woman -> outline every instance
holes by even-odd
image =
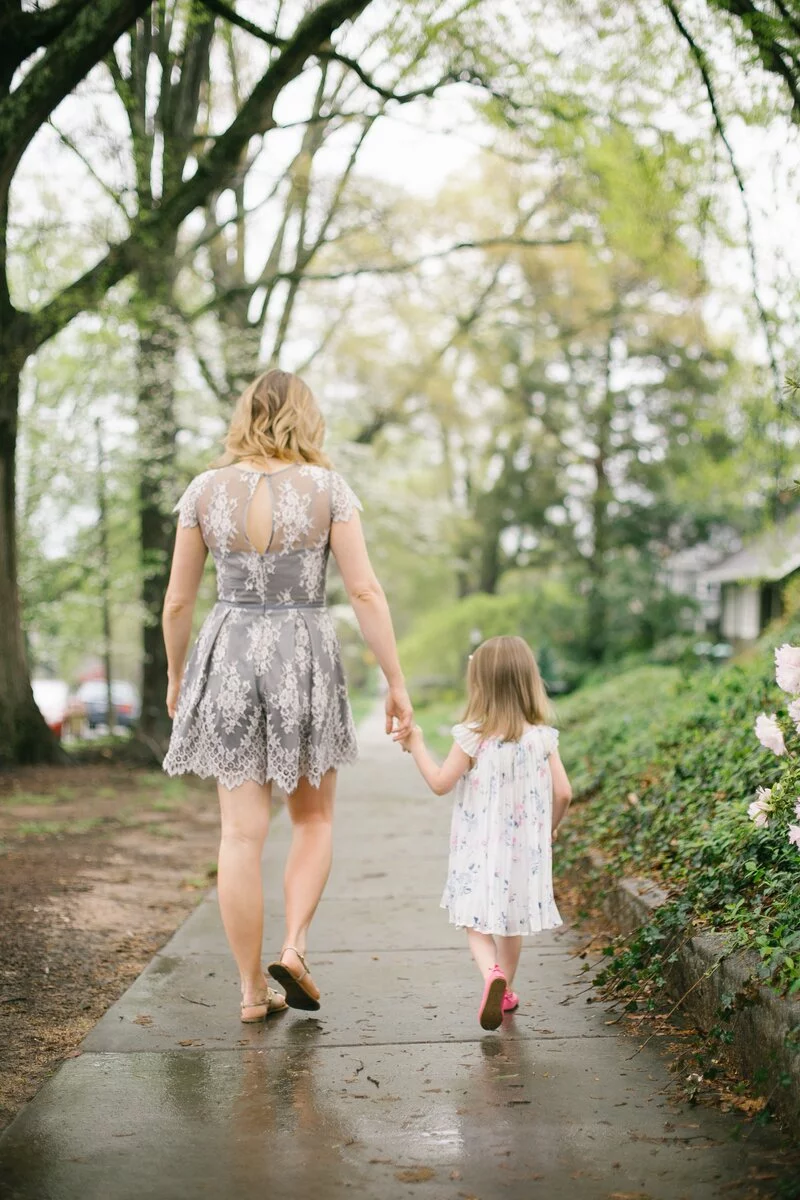
[[[189,772],[217,778],[221,815],[218,890],[223,925],[241,976],[241,1020],[250,1023],[289,1006],[317,1010],[321,995],[304,962],[308,931],[331,869],[332,823],[337,767],[356,758],[357,746],[336,634],[324,601],[327,560],[332,550],[363,634],[387,679],[386,731],[406,735],[414,717],[399,664],[389,608],[369,560],[358,513],[360,501],[323,455],[324,422],[311,392],[299,377],[270,369],[246,389],[236,405],[226,440],[224,464],[196,476],[178,503],[179,523],[163,618],[169,672],[167,708],[175,723],[163,768],[170,774]],[[260,858],[268,828],[272,780],[285,790],[293,831],[284,880],[286,935],[281,956],[267,970],[286,990],[286,999],[268,988],[261,962],[263,912]],[[205,622],[184,669],[193,611],[208,549],[216,561],[218,600]]]

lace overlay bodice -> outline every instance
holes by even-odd
[[[278,606],[323,604],[331,522],[348,520],[360,502],[340,474],[322,467],[309,465],[290,465],[269,474],[254,468],[234,465],[205,471],[193,480],[176,507],[181,525],[188,527],[199,525],[216,567],[218,598],[229,603]],[[272,522],[270,538],[264,553],[255,548],[247,533],[248,509],[259,486],[270,489]]]

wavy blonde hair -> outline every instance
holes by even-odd
[[[483,736],[497,736],[506,741],[518,741],[527,725],[546,724],[553,720],[552,708],[534,655],[527,643],[519,636],[499,636],[487,640],[478,647],[470,658],[467,677],[468,701],[463,720]]]
[[[260,375],[246,388],[237,401],[225,439],[225,453],[220,465],[227,465],[242,459],[257,459],[272,458],[289,463],[306,463],[329,467],[330,461],[321,449],[325,434],[324,420],[311,389],[298,376],[276,369],[270,369]]]

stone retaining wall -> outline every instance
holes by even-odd
[[[759,957],[753,952],[738,952],[726,955],[724,938],[717,934],[701,934],[686,940],[677,951],[676,962],[665,970],[670,994],[682,1000],[681,1008],[703,1032],[722,1022],[734,1035],[728,1051],[740,1076],[757,1081],[758,1085],[770,1098],[771,1105],[800,1137],[800,1000],[782,998],[753,979]],[[667,900],[667,893],[653,882],[640,878],[625,878],[610,882],[602,907],[623,933],[633,933],[650,920],[655,910]],[[598,851],[589,854],[589,865],[594,869],[603,869],[606,860]]]

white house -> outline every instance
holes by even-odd
[[[719,583],[707,579],[706,573],[712,566],[720,561],[721,555],[720,549],[709,544],[701,543],[678,552],[663,561],[661,575],[665,585],[674,594],[686,596],[696,602],[697,610],[692,612],[688,625],[697,633],[704,633],[718,625],[721,609],[721,587]]]
[[[733,644],[754,641],[770,621],[782,613],[782,588],[800,569],[800,515],[795,515],[763,534],[701,574],[701,586],[720,589],[719,634]]]

